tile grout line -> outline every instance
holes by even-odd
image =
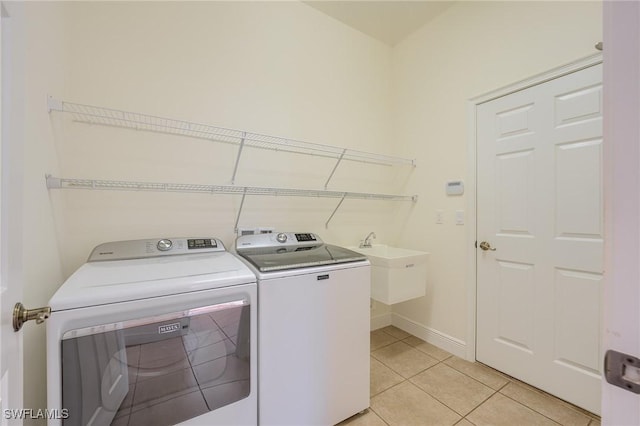
[[[411,347],[428,356],[429,356],[437,361],[435,364],[407,378],[406,378],[383,361],[374,357],[379,362],[404,379],[400,382],[388,388],[377,393],[376,396],[391,389],[407,381],[411,384],[437,401],[462,418],[459,421],[466,418],[466,415],[461,414],[441,400],[435,396],[421,388],[411,381],[411,379],[440,364],[442,364],[467,377],[493,391],[493,393],[470,411],[467,415],[474,411],[476,409],[499,391],[489,386],[473,377],[457,369],[453,366],[446,364],[445,361],[455,356],[452,354],[440,361],[429,354],[418,349],[404,341],[412,336],[408,336],[403,339],[398,340],[385,346],[389,346],[398,342],[403,342]],[[508,379],[507,382],[499,389],[501,389],[510,383]],[[383,332],[391,336],[389,333]]]
[[[490,389],[495,393],[499,392],[510,383],[511,383],[511,380],[507,379],[507,383],[506,383],[498,388],[500,389],[496,389],[492,387],[478,379],[458,369],[454,366],[443,362],[453,357],[455,355],[451,355],[451,356],[444,360],[442,362],[447,366],[469,378]]]
[[[548,419],[557,424],[561,425],[563,424],[559,422],[540,412],[534,408],[527,405],[522,402],[515,399],[501,392],[499,392],[501,395],[523,406],[540,415]],[[588,426],[591,422],[590,418],[588,423],[584,426]]]
[[[441,362],[436,362],[436,363],[410,376],[405,378],[401,373],[393,369],[393,368],[382,361],[374,357],[377,361],[381,363],[386,367],[388,368],[396,374],[403,378],[404,381],[408,381],[412,378],[426,371],[439,364]]]
[[[555,396],[511,376],[507,376],[510,380],[498,390],[500,394],[510,399],[555,422],[561,424],[543,413],[521,401],[518,400],[502,392],[509,384],[513,384],[544,398],[560,404],[563,408],[588,418],[589,422],[584,426],[589,426],[593,419],[592,416],[579,410],[578,407]],[[521,383],[527,386],[526,387],[521,385]]]
[[[526,390],[534,393],[543,398],[552,400],[560,405],[565,408],[590,419],[590,421],[600,421],[600,418],[594,418],[595,414],[592,413],[567,401],[566,401],[532,385],[531,385],[516,378],[512,378],[511,383],[522,388]],[[509,396],[504,394],[502,395]]]
[[[474,412],[484,404],[498,392],[498,391],[493,390],[495,391],[486,399],[481,403],[479,404],[472,410],[463,417],[463,419],[464,419],[475,425],[472,421],[467,418],[470,415]]]
[[[371,397],[379,395],[407,382],[418,389],[431,397],[460,417],[454,425],[458,423],[464,419],[464,416],[457,412],[435,396],[424,390],[419,387],[414,383],[410,379],[444,362],[445,360],[450,358],[450,356],[442,360],[439,360],[407,343],[403,341],[412,336],[408,336],[404,338],[385,346],[385,347],[398,342],[402,342],[437,361],[435,364],[407,378],[401,375],[395,370],[393,368],[382,361],[374,357],[376,360],[395,373],[402,377],[402,381],[393,385],[386,389],[381,391]],[[380,414],[378,414],[372,407],[368,407],[386,424],[389,425]],[[381,349],[379,348],[375,350]]]
[[[423,392],[428,395],[448,409],[459,416],[461,417],[454,425],[466,418],[466,416],[460,413],[443,401],[436,396],[423,389],[413,382],[411,379],[427,371],[440,364],[443,364],[448,367],[466,376],[467,375],[444,363],[444,361],[454,356],[452,355],[442,360],[434,358],[437,362],[433,365],[415,374],[408,378],[401,376],[404,380],[376,394],[378,395],[400,385],[405,382],[408,382],[419,390]],[[471,412],[481,405],[498,391],[495,390],[483,384],[485,386],[494,392],[488,397],[471,410]],[[377,360],[387,367],[399,375],[399,373],[394,370],[389,366],[382,361]],[[467,376],[475,381],[478,381],[471,377]],[[410,345],[409,346],[415,349],[416,348]],[[423,353],[425,352],[419,351]]]
[[[369,410],[377,416],[385,425],[390,426],[390,425],[381,415],[376,412],[373,408],[369,407]]]
[[[506,382],[497,389],[495,389],[478,379],[445,362],[453,357],[453,354],[441,360],[426,352],[419,349],[404,341],[412,337],[411,335],[402,338],[398,338],[379,328],[381,332],[395,340],[387,344],[370,351],[371,353],[378,350],[399,342],[402,342],[437,361],[436,363],[406,378],[390,366],[383,361],[375,357],[373,358],[402,378],[402,381],[388,388],[383,390],[372,396],[373,397],[392,389],[406,382],[408,382],[443,405],[453,412],[462,417],[455,424],[463,420],[466,420],[473,424],[467,417],[470,415],[498,393],[502,396],[540,415],[558,425],[562,424],[530,406],[501,392],[511,383],[518,385],[519,380],[496,370],[496,374],[505,378]],[[416,385],[411,379],[440,364],[442,364],[467,377],[491,390],[491,394],[465,415],[462,415],[435,396]],[[589,413],[585,413],[574,408],[571,404],[541,390],[538,390],[540,396],[562,403],[563,407],[582,415],[590,421],[584,426],[590,426],[592,422],[602,421]],[[380,415],[370,408],[385,424],[389,425]],[[535,388],[530,391],[538,391]]]
[[[445,402],[441,400],[435,395],[433,395],[427,391],[421,388],[414,383],[409,380],[414,386],[426,393],[436,400],[455,413],[462,417],[458,422],[461,420],[466,418],[470,413],[474,411],[478,408],[494,395],[499,392],[489,388],[494,392],[479,403],[470,411],[466,414],[462,414],[457,411],[451,407]]]
[[[507,383],[499,389],[499,393],[510,383],[535,393],[545,398],[550,399],[560,404],[564,407],[572,411],[585,416],[593,420],[601,420],[593,417],[597,415],[590,412],[558,397],[512,376],[494,369],[488,365],[482,364],[488,368],[495,371],[509,380]],[[508,395],[504,394],[502,395],[506,396]]]
[[[396,384],[376,394],[378,395],[399,385],[406,381],[408,381],[419,389],[435,399],[446,407],[462,417],[461,419],[466,418],[466,415],[462,415],[439,399],[435,396],[420,388],[411,381],[412,378],[440,364],[442,364],[467,377],[493,391],[493,393],[470,411],[467,415],[476,410],[481,405],[498,392],[512,382],[509,380],[497,390],[464,372],[459,370],[453,366],[450,365],[444,362],[455,355],[451,354],[440,361],[427,353],[422,351],[403,341],[410,338],[413,336],[408,336],[403,339],[401,339],[377,349],[376,350],[389,346],[398,342],[403,342],[408,345],[426,355],[429,356],[437,361],[437,363],[415,374],[408,378],[406,378],[383,361],[375,357],[374,358],[395,373],[402,377],[403,381]],[[380,331],[394,338],[394,336],[380,329]]]
[[[407,381],[407,379],[404,379],[404,380],[388,388],[383,391],[379,392],[376,396],[381,394],[398,386]],[[382,420],[386,425],[390,426],[390,424],[383,418],[381,414],[377,413],[371,406],[371,402],[370,405],[369,409],[376,414],[376,416]],[[373,397],[370,397],[370,402],[372,398]]]
[[[374,349],[373,350],[370,345],[370,352],[372,352],[383,348],[389,346],[402,340],[403,339],[398,339],[390,334],[385,332],[380,329],[374,331],[379,331],[391,337],[396,340],[387,344],[385,344],[379,347],[377,347]]]
[[[445,363],[444,361],[454,356],[452,355],[439,362],[439,364],[442,364],[467,377],[484,386],[492,391],[490,395],[478,404],[471,410],[467,414],[463,415],[460,414],[462,417],[458,422],[465,420],[475,425],[474,423],[470,421],[467,417],[497,393],[500,391],[496,390],[474,378],[457,369],[456,368]],[[459,414],[459,413],[449,406],[435,397],[436,396],[430,395],[439,401],[448,408],[455,412]],[[504,388],[509,382],[503,386]]]

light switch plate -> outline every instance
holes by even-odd
[[[456,210],[455,215],[455,221],[456,225],[463,225],[464,223],[464,210]]]

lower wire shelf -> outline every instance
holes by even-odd
[[[235,185],[215,185],[145,182],[86,179],[58,178],[46,174],[46,184],[48,189],[72,189],[95,190],[136,191],[196,193],[243,195],[235,226],[236,231],[246,195],[281,196],[288,196],[318,198],[338,198],[340,201],[325,224],[326,227],[345,199],[404,201],[417,202],[417,195],[401,195],[370,193],[303,189],[268,187],[239,186]]]

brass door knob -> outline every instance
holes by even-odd
[[[51,307],[44,307],[33,309],[26,309],[22,304],[18,302],[14,307],[13,314],[13,327],[15,332],[19,331],[22,327],[24,323],[28,321],[35,320],[37,324],[41,324],[47,319],[48,319],[51,313]]]
[[[480,243],[479,246],[483,251],[488,251],[486,250],[492,251],[496,251],[496,249],[491,247],[490,243],[484,241]]]

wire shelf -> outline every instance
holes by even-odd
[[[48,189],[71,189],[168,192],[220,194],[236,194],[242,196],[235,224],[237,230],[246,195],[326,198],[340,199],[324,226],[327,226],[345,199],[400,201],[417,201],[417,194],[412,196],[327,190],[328,185],[340,164],[345,160],[355,162],[389,166],[402,165],[415,166],[415,160],[289,139],[162,117],[101,107],[63,101],[49,97],[48,102],[49,112],[56,111],[67,113],[76,121],[91,124],[182,136],[230,144],[237,146],[237,155],[231,179],[232,185],[213,185],[80,179],[57,178],[47,175],[46,180]],[[245,147],[308,155],[333,159],[335,163],[324,185],[324,190],[244,186],[234,186],[240,160]]]
[[[335,159],[339,161],[345,160],[357,162],[390,166],[395,165],[406,165],[415,166],[415,160],[378,154],[326,145],[307,142],[230,129],[203,124],[101,107],[68,102],[49,98],[48,106],[50,111],[58,111],[70,114],[75,121],[106,126],[119,127],[160,133],[177,135],[262,149],[324,157]]]
[[[196,193],[217,194],[256,195],[274,196],[353,199],[372,200],[405,201],[417,201],[417,195],[412,196],[370,193],[318,190],[287,188],[222,185],[214,185],[144,182],[88,179],[57,178],[47,175],[46,180],[48,189],[70,189],[139,191]]]

